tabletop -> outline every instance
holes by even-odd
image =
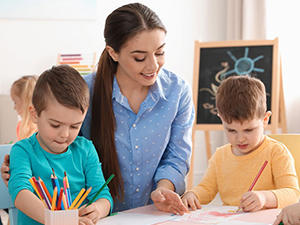
[[[150,205],[120,212],[116,215],[107,217],[99,221],[96,225],[106,225],[110,224],[117,225],[131,225],[135,224],[148,225],[198,225],[202,224],[227,225],[267,225],[272,224],[275,220],[281,209],[274,209],[262,210],[257,212],[253,212],[249,213],[241,212],[236,213],[237,207],[227,206],[203,205],[201,209],[184,214],[183,216],[162,212],[156,209],[154,205]]]

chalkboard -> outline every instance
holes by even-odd
[[[274,103],[278,97],[277,93],[279,89],[278,66],[278,39],[267,41],[268,40],[259,41],[244,41],[206,42],[195,41],[194,82],[194,99],[196,110],[196,127],[210,130],[208,129],[222,129],[221,125],[221,121],[217,115],[217,112],[215,104],[215,97],[218,87],[223,80],[231,76],[238,75],[243,76],[248,75],[260,79],[264,84],[266,88],[267,98],[267,109],[273,111],[274,113],[278,111],[278,103]],[[272,99],[274,95],[276,99]]]

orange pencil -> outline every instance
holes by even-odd
[[[42,200],[42,198],[38,190],[34,181],[33,182],[33,178],[30,178],[29,180],[31,184],[34,189],[34,190],[37,194],[40,199]]]
[[[53,193],[52,203],[51,206],[51,210],[55,210],[56,206],[55,208],[57,196],[57,187],[55,187]]]
[[[70,187],[68,179],[66,172],[64,172],[66,181],[67,191],[67,196],[66,196],[68,201],[68,205],[69,207],[72,203],[72,199],[70,191]]]
[[[85,199],[90,192],[92,188],[91,186],[85,193],[80,200],[76,205],[74,208],[75,209],[77,209]]]
[[[73,208],[80,198],[81,197],[85,190],[83,187],[73,202],[69,208],[69,209],[73,209]]]
[[[48,191],[46,186],[45,185],[45,184],[41,178],[39,176],[39,180],[48,198],[51,203],[52,201],[52,199],[50,194],[49,191]]]

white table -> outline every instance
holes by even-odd
[[[147,206],[141,207],[134,209],[120,212],[116,215],[107,217],[99,221],[96,225],[154,225],[152,224],[161,225],[189,225],[204,224],[227,225],[263,225],[272,224],[276,218],[276,216],[280,211],[280,209],[261,210],[257,212],[251,213],[234,213],[237,208],[238,207],[224,206],[206,205],[202,206],[202,209],[188,213],[182,216],[162,212],[156,209],[154,205]]]

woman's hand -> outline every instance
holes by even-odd
[[[160,210],[166,212],[171,212],[171,213],[183,215],[184,213],[188,212],[188,210],[184,205],[181,200],[180,196],[178,194],[171,190],[163,187],[159,187],[151,193],[151,198],[154,203],[155,206]]]
[[[9,155],[5,155],[4,160],[1,166],[1,176],[6,186],[8,186],[8,181],[10,176],[9,171]]]
[[[187,192],[182,196],[182,201],[184,205],[188,208],[190,207],[193,210],[200,209],[201,207],[200,203],[196,195],[191,191]]]

